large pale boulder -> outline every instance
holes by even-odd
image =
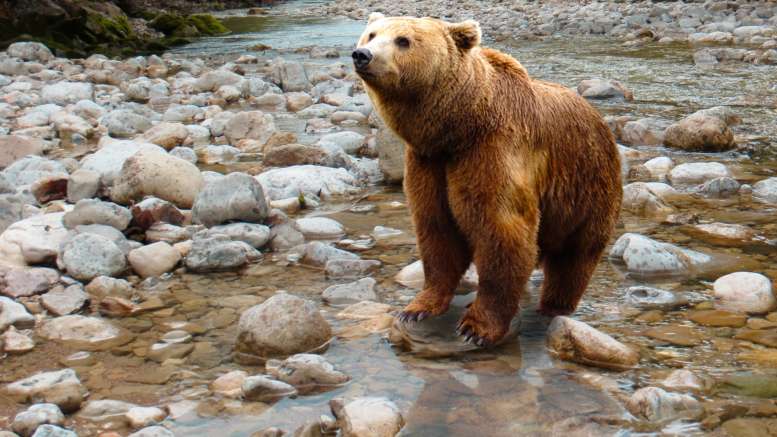
[[[735,272],[718,278],[713,284],[714,294],[716,299],[715,307],[724,310],[757,314],[761,314],[773,311],[777,308],[777,302],[771,281],[765,275],[749,272]]]
[[[302,165],[268,170],[255,177],[262,186],[267,197],[272,200],[295,198],[301,194],[307,197],[315,198],[319,196],[326,197],[338,195],[352,194],[359,191],[359,183],[355,177],[345,169],[308,165]]]
[[[112,201],[122,204],[128,204],[134,201],[140,201],[146,196],[154,196],[171,202],[180,207],[191,208],[196,197],[204,185],[204,180],[198,168],[191,163],[163,152],[158,152],[151,150],[141,150],[126,160],[111,192]]]
[[[13,266],[25,266],[29,264],[38,264],[53,261],[57,255],[61,244],[66,239],[68,232],[63,223],[64,212],[36,215],[17,222],[8,227],[0,236],[0,265]]]

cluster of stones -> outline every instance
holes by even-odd
[[[604,35],[626,40],[628,44],[639,44],[649,41],[665,44],[686,43],[695,49],[694,61],[701,66],[723,62],[750,62],[760,64],[777,64],[777,8],[772,1],[737,2],[709,0],[703,3],[674,1],[670,2],[637,1],[633,2],[545,2],[541,4],[524,0],[494,3],[471,0],[460,2],[441,0],[422,2],[403,0],[380,4],[370,0],[339,0],[305,11],[311,14],[343,15],[363,21],[371,12],[379,11],[391,16],[435,16],[452,22],[473,18],[480,22],[486,36],[497,40],[533,38],[555,35]]]

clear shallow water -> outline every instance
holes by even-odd
[[[340,309],[322,304],[320,294],[329,285],[345,282],[327,279],[321,270],[287,263],[284,254],[269,254],[263,262],[239,273],[177,276],[151,290],[164,304],[161,310],[111,321],[133,332],[133,341],[120,347],[94,353],[96,365],[74,366],[94,399],[120,399],[147,405],[172,405],[176,419],[167,424],[179,436],[245,436],[271,425],[290,431],[329,412],[328,401],[334,397],[387,396],[399,405],[407,422],[403,436],[472,436],[557,435],[588,431],[590,435],[628,435],[630,431],[655,432],[661,428],[635,420],[623,410],[623,400],[636,388],[654,384],[680,366],[719,383],[732,375],[745,374],[761,386],[777,385],[777,364],[739,359],[741,353],[770,349],[733,339],[735,329],[700,326],[688,321],[690,307],[661,312],[646,322],[645,314],[623,305],[622,289],[631,285],[643,284],[710,297],[709,284],[721,271],[694,278],[641,280],[629,276],[607,260],[602,260],[576,317],[639,349],[643,360],[637,370],[612,372],[554,360],[545,349],[545,322],[535,315],[535,284],[525,302],[519,339],[493,351],[430,359],[421,358],[392,347],[383,333],[354,337],[346,334],[354,323],[334,317]],[[715,70],[696,69],[686,48],[653,45],[630,49],[604,39],[559,38],[546,41],[508,41],[498,46],[516,56],[535,77],[575,86],[580,79],[601,76],[619,79],[635,92],[635,103],[594,102],[604,114],[654,116],[673,121],[699,108],[725,104],[735,106],[744,123],[735,129],[745,146],[755,149],[754,160],[741,153],[691,154],[655,148],[640,148],[645,158],[666,153],[678,162],[715,159],[726,163],[743,183],[776,174],[777,163],[772,152],[777,132],[772,68],[739,64]],[[271,405],[230,400],[211,395],[207,387],[216,377],[235,369],[261,374],[262,368],[237,365],[231,358],[240,312],[281,289],[316,301],[339,335],[323,356],[352,378],[348,384],[332,391],[283,400]],[[260,42],[278,49],[263,56],[305,56],[291,54],[297,47],[337,47],[345,56],[364,23],[329,18],[309,19],[296,12],[306,2],[291,2],[271,11],[269,18],[246,24],[245,33],[206,39],[176,50],[179,55],[210,57],[213,62],[233,59]],[[397,189],[376,187],[364,197],[326,201],[319,210],[302,213],[331,216],[345,225],[350,239],[369,235],[377,225],[413,232],[404,203],[404,196]],[[725,247],[686,235],[680,226],[661,225],[655,220],[623,213],[617,233],[638,232],[695,249],[740,257],[726,270],[755,269],[777,280],[777,254],[773,247]],[[777,208],[742,199],[706,200],[689,196],[673,203],[678,212],[699,214],[700,220],[744,224],[769,240],[777,237]],[[406,243],[380,244],[361,255],[366,259],[380,259],[384,265],[375,275],[381,300],[399,310],[415,293],[394,282],[394,274],[417,258],[415,246]],[[161,365],[145,360],[147,348],[169,330],[170,323],[184,321],[199,325],[203,331],[193,339],[198,350],[182,360]],[[11,381],[41,370],[54,370],[74,350],[40,340],[33,353],[3,360],[2,381]],[[645,330],[654,326],[691,327],[702,339],[696,347],[673,346],[644,335]],[[699,395],[700,401],[723,400],[771,404],[744,391],[731,394],[726,390]],[[668,428],[682,435],[701,434],[698,423],[674,423]],[[78,420],[74,425],[82,435],[97,435],[97,427]],[[0,416],[10,416],[19,409],[16,404],[0,400]],[[353,212],[352,205],[375,205],[373,213]],[[346,61],[346,56],[332,60],[315,59],[316,63]],[[220,170],[244,169],[250,162]]]

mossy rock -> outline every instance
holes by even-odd
[[[148,23],[150,27],[167,35],[173,34],[178,29],[186,24],[186,20],[180,15],[168,13],[161,13]]]
[[[167,35],[171,35],[185,37],[208,36],[220,35],[230,32],[217,18],[209,14],[196,14],[186,17],[177,14],[165,13],[161,13],[148,23],[150,27]]]
[[[219,35],[229,33],[229,31],[222,23],[222,22],[215,17],[209,14],[196,14],[188,17],[188,22],[196,27],[201,34],[209,36]]]

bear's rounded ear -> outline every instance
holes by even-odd
[[[479,45],[481,41],[481,29],[479,23],[473,20],[468,20],[458,23],[448,23],[447,27],[450,34],[458,47],[464,50],[468,50]]]
[[[379,12],[374,12],[369,15],[368,20],[368,24],[370,24],[374,22],[375,21],[385,18],[385,15]]]

